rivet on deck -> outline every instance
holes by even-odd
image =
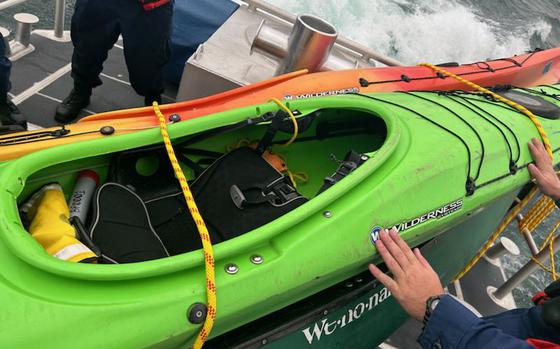
[[[175,123],[173,122],[177,122],[181,121],[181,116],[178,114],[173,114],[169,116],[169,121]]]
[[[231,275],[235,274],[239,271],[239,267],[235,264],[234,263],[230,263],[225,266],[225,272]]]
[[[257,254],[252,256],[251,255],[250,261],[254,264],[258,265],[262,264],[264,260],[262,256]]]

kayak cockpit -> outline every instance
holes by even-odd
[[[293,120],[285,116],[279,119],[277,113],[268,113],[265,119],[258,115],[250,121],[245,117],[191,134],[178,130],[183,122],[170,127],[174,137],[173,146],[217,251],[243,246],[247,248],[263,242],[312,216],[319,208],[341,196],[379,167],[395,147],[395,141],[388,145],[389,133],[388,120],[369,110],[346,107],[296,110],[298,130],[294,131]],[[29,166],[21,175],[26,183],[17,199],[27,246],[37,250],[39,244],[53,256],[70,261],[95,261],[101,264],[164,261],[166,257],[187,255],[201,247],[200,238],[170,164],[163,146],[157,143],[157,136],[151,130],[125,137],[141,139],[140,146],[131,146],[130,142],[121,142],[115,137],[109,146],[103,145],[95,151],[93,145],[109,139],[73,145],[74,151],[63,154],[56,148],[44,151],[39,165]],[[41,206],[37,201],[37,193],[45,193],[54,183],[60,194],[49,197],[57,208],[37,220],[37,213]],[[15,161],[28,163],[37,160],[36,154]],[[70,215],[61,227],[52,221]],[[84,214],[79,206],[84,200],[90,203]],[[185,122],[195,126],[202,118]],[[70,236],[61,239],[61,231]]]

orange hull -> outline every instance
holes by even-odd
[[[469,87],[451,78],[442,78],[426,67],[414,66],[410,67],[386,67],[315,73],[300,71],[287,74],[272,79],[200,99],[160,106],[164,115],[179,114],[183,120],[216,113],[232,109],[265,103],[272,98],[293,99],[347,93],[365,93],[395,91],[428,90],[465,90]],[[517,56],[509,58],[445,68],[451,72],[483,86],[507,84],[519,87],[526,87],[557,83],[560,79],[560,48],[556,48]],[[6,139],[33,135],[33,132],[16,134],[0,137],[0,161],[18,157],[30,152],[57,145],[73,142],[105,137],[98,131],[101,127],[109,125],[115,128],[114,134],[124,134],[159,125],[151,107],[106,112],[84,118],[77,123],[66,126],[70,133],[63,137],[46,137],[42,141],[22,142],[20,138],[16,138],[13,145],[6,144]]]
[[[274,97],[280,99],[301,98],[352,92],[363,93],[422,90],[465,90],[469,87],[451,78],[440,79],[430,68],[414,66],[412,67],[386,67],[312,73],[299,71],[254,84],[204,98],[162,106],[162,111],[166,114],[179,114],[183,120],[236,108],[264,103]],[[526,87],[557,83],[560,79],[560,48],[556,48],[499,60],[469,64],[445,69],[457,75],[461,76],[482,86],[491,86],[507,84],[519,87]],[[146,117],[153,118],[151,108],[140,108],[97,114],[84,118],[79,122],[88,122],[94,120],[110,120],[118,118],[137,118]],[[369,81],[369,86],[361,86],[360,80]],[[156,125],[156,119],[152,122]]]

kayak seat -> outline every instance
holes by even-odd
[[[139,262],[188,252],[202,248],[199,235],[182,193],[175,183],[169,183],[166,179],[145,177],[135,180],[136,175],[131,172],[136,170],[127,156],[137,157],[142,153],[134,152],[130,154],[119,154],[120,158],[111,165],[120,167],[110,169],[110,173],[118,173],[119,180],[127,179],[141,188],[140,194],[125,183],[107,182],[98,189],[94,197],[94,220],[90,229],[90,235],[93,242],[110,261],[121,263]],[[278,171],[253,149],[246,147],[241,147],[226,154],[216,160],[189,185],[199,210],[205,221],[213,244],[229,240],[268,223],[289,212],[308,201],[293,186],[290,180]],[[151,149],[142,154],[148,155],[155,150]],[[164,170],[155,170],[154,176]]]
[[[98,247],[102,254],[102,260],[114,263],[125,263],[156,259],[170,255],[152,225],[147,209],[140,197],[129,188],[117,183],[104,183],[96,192],[94,196],[94,219],[90,230],[90,237],[93,243]]]

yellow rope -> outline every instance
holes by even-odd
[[[424,66],[429,68],[435,71],[445,75],[453,78],[467,85],[476,90],[484,93],[490,95],[497,100],[502,102],[518,110],[528,116],[533,123],[536,127],[541,137],[547,152],[552,159],[553,157],[552,149],[548,138],[540,122],[533,113],[523,106],[499,95],[489,90],[474,83],[429,63],[420,63],[419,66]]]
[[[543,250],[547,244],[549,244],[552,238],[554,233],[560,226],[560,219],[556,224],[551,230],[543,241],[542,246],[541,244],[540,250]]]
[[[520,232],[527,230],[532,232],[556,209],[556,205],[554,201],[544,195],[531,209],[524,218],[520,221]]]
[[[299,129],[297,121],[292,111],[279,100],[277,98],[273,98],[270,100],[279,106],[279,107],[287,113],[292,121],[294,130],[293,134],[290,140],[286,143],[281,145],[282,146],[288,146],[293,143],[296,139],[298,135]]]
[[[548,268],[541,262],[533,256],[530,256],[531,260],[545,271],[545,272],[552,273],[552,270],[549,268]]]
[[[556,236],[552,238],[551,239],[549,245],[549,255],[551,263],[551,276],[553,281],[557,281],[557,277],[555,265],[554,251],[553,244],[557,236]]]
[[[550,231],[547,235],[540,247],[539,251],[543,251],[548,244],[549,248],[549,256],[550,260],[551,268],[547,268],[544,264],[537,260],[535,257],[531,256],[532,261],[538,265],[546,272],[550,273],[553,281],[557,280],[557,276],[555,264],[555,260],[553,246],[554,241],[557,236],[554,236],[554,234],[560,226],[560,220],[555,225]]]
[[[190,212],[197,227],[202,243],[205,258],[206,280],[207,302],[207,315],[203,325],[193,345],[193,349],[200,349],[209,336],[213,326],[216,314],[216,298],[215,275],[215,267],[213,251],[209,233],[205,224],[199,212],[185,177],[174,152],[167,129],[165,118],[161,111],[157,102],[153,102],[153,109],[159,120],[161,133],[168,156],[170,160],[176,176],[178,179]]]
[[[537,189],[535,186],[520,203],[515,206],[505,218],[496,230],[482,248],[478,252],[469,263],[465,266],[463,270],[458,273],[454,280],[455,281],[459,279],[467,273],[478,261],[487,251],[491,247],[495,241],[502,233],[509,224],[519,213],[527,204],[533,197],[537,193]]]

